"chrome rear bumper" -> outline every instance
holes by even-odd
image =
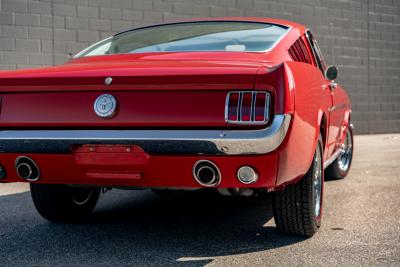
[[[284,139],[290,124],[291,116],[287,114],[282,115],[274,115],[273,120],[270,126],[264,129],[256,130],[10,130],[0,131],[0,153],[69,153],[73,145],[92,144],[118,144],[137,145],[143,148],[147,153],[168,154],[200,154],[219,155],[265,154],[277,149]]]

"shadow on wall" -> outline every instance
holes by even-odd
[[[88,222],[81,224],[60,224],[50,223],[39,217],[32,204],[29,193],[0,197],[0,208],[2,215],[0,222],[0,257],[3,263],[10,264],[26,263],[33,264],[62,264],[66,262],[70,265],[94,264],[94,263],[142,265],[181,265],[202,266],[212,261],[214,257],[263,251],[303,241],[302,238],[284,236],[278,233],[274,226],[264,226],[273,217],[270,196],[266,195],[249,198],[222,197],[211,193],[194,193],[173,198],[159,197],[150,191],[126,191],[114,190],[103,195],[95,212]]]

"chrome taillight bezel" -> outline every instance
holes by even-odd
[[[225,104],[225,122],[229,124],[244,125],[265,125],[269,123],[270,117],[271,97],[271,93],[266,91],[261,91],[246,90],[242,91],[231,91],[227,93]],[[251,119],[247,121],[242,120],[242,110],[243,96],[248,93],[252,94],[251,113]],[[255,108],[257,96],[259,94],[265,94],[265,100],[264,113],[263,120],[256,120],[255,115]],[[238,94],[238,99],[237,114],[236,116],[237,120],[233,120],[229,119],[229,105],[230,99],[232,94]]]

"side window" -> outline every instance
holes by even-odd
[[[315,60],[315,61],[317,64],[322,73],[324,73],[326,66],[320,49],[317,42],[310,31],[307,31],[306,36],[308,40],[310,46],[312,50]]]

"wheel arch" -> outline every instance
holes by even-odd
[[[322,138],[323,146],[323,150],[325,151],[327,143],[328,133],[328,125],[327,116],[325,112],[321,110],[319,112],[318,122],[319,130],[317,137],[318,139],[318,135],[321,134]]]

